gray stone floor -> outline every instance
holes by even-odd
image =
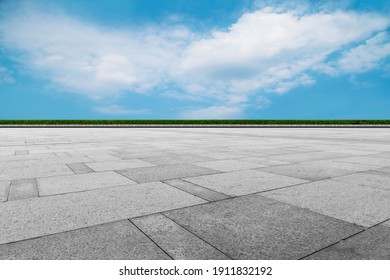
[[[390,260],[390,129],[382,128],[100,128],[0,128],[0,259],[385,259]]]

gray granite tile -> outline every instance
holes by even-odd
[[[184,178],[184,180],[230,196],[237,196],[268,190],[274,189],[307,182],[306,180],[299,179],[255,170],[246,170],[242,171],[238,171],[226,173],[201,176],[188,178]]]
[[[390,159],[384,158],[380,158],[368,156],[358,156],[354,157],[350,157],[336,160],[338,161],[355,163],[367,165],[380,166],[385,167],[390,166]]]
[[[155,213],[203,203],[206,201],[167,185],[159,182],[106,189],[101,189],[87,192],[71,193],[63,195],[42,197],[32,199],[13,201],[0,204],[0,244],[18,241],[22,240],[96,225]]]
[[[103,161],[92,163],[86,163],[86,165],[95,171],[102,171],[117,170],[134,168],[147,167],[154,166],[154,164],[152,164],[143,160],[137,159],[132,159],[130,160],[125,160],[107,161]]]
[[[218,249],[235,259],[298,259],[360,231],[361,227],[353,225],[300,208],[256,195],[252,195],[223,201],[166,212],[165,215]]]
[[[174,222],[163,215],[159,214],[155,214],[144,217],[132,219],[132,222],[154,241],[160,247],[174,259],[189,260],[208,260],[212,259],[221,260],[229,259],[226,255],[216,249]]]
[[[258,169],[262,171],[275,173],[297,178],[308,180],[317,180],[335,177],[353,173],[354,171],[332,168],[328,167],[328,168],[312,166],[308,163],[309,164],[293,164],[274,166],[267,167]]]
[[[19,179],[17,180],[12,180],[10,184],[8,201],[11,201],[15,200],[19,200],[37,197],[38,193],[35,181],[34,179]]]
[[[0,259],[5,260],[17,259],[18,260],[29,260],[33,259],[40,260],[96,260],[100,259],[105,260],[135,260],[170,259],[167,255],[132,224],[127,220],[115,222],[56,234],[18,242],[0,245]]]
[[[214,191],[194,184],[184,181],[180,179],[177,179],[173,180],[168,180],[163,182],[167,184],[184,191],[188,193],[209,201],[214,201],[226,199],[230,197],[224,194],[220,193]]]
[[[206,157],[188,154],[184,154],[180,155],[176,154],[176,155],[165,156],[155,157],[151,157],[143,158],[144,161],[157,165],[165,165],[183,163],[193,163],[207,161],[211,160],[212,159]]]
[[[378,225],[340,242],[316,253],[307,257],[306,259],[325,260],[390,260],[390,228]]]
[[[195,165],[212,169],[224,172],[243,170],[264,167],[265,165],[258,164],[245,161],[237,160],[229,159],[231,160],[226,160],[210,161],[195,163]]]
[[[43,163],[45,164],[30,165],[26,167],[17,168],[13,169],[7,169],[3,170],[0,174],[0,180],[8,180],[23,179],[27,179],[41,177],[58,176],[70,174],[74,174],[70,168],[64,164],[57,164]]]
[[[285,189],[277,190],[261,194],[262,196],[285,202],[297,206],[309,209],[316,212],[342,220],[364,226],[371,226],[390,218],[390,192],[384,190],[371,188],[358,185],[353,185],[348,183],[330,180],[321,181],[304,184]]]
[[[15,150],[15,155],[28,155],[29,153],[29,151],[27,150],[17,150],[16,152]]]
[[[358,174],[354,174],[340,177],[333,179],[335,180],[364,186],[374,188],[386,190],[390,190],[390,176],[385,176],[381,174],[369,173],[356,173]]]
[[[317,160],[315,161],[305,162],[305,164],[307,164],[313,167],[320,168],[329,169],[327,168],[332,169],[332,168],[345,170],[356,171],[365,171],[377,168],[377,166],[371,165],[367,165],[354,163],[344,162],[333,160]]]
[[[139,183],[151,182],[156,181],[174,179],[192,176],[198,176],[200,175],[217,173],[217,171],[189,164],[176,164],[172,165],[166,165],[160,166],[139,168],[122,170],[118,171],[118,172],[131,179]]]
[[[0,181],[0,202],[4,202],[8,200],[9,190],[10,186],[10,182],[8,181]]]
[[[46,196],[62,194],[67,193],[84,191],[96,189],[107,188],[119,186],[130,185],[135,184],[135,182],[115,172],[111,171],[106,172],[92,173],[72,175],[44,178],[40,178],[36,179],[40,196]]]
[[[80,174],[91,173],[95,171],[91,169],[83,163],[71,163],[66,165],[76,174]]]

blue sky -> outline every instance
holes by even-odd
[[[1,0],[0,5],[0,119],[390,119],[390,2],[386,0],[304,1],[239,0],[108,0],[37,0],[33,1]]]

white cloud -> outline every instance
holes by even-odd
[[[143,109],[139,110],[130,109],[119,105],[110,105],[106,106],[97,107],[95,110],[95,111],[103,114],[112,115],[133,115],[144,114],[148,111]]]
[[[187,110],[181,113],[180,117],[184,119],[234,119],[239,118],[242,114],[244,109],[241,105],[241,107],[218,106],[209,106],[211,107],[201,108],[196,108]]]
[[[298,86],[309,86],[315,83],[315,73],[325,73],[332,75],[356,73],[377,68],[390,53],[389,37],[385,31],[390,25],[390,18],[377,14],[324,9],[319,11],[305,9],[301,6],[299,10],[278,9],[271,7],[245,13],[229,29],[208,34],[199,34],[182,25],[167,25],[143,27],[138,30],[97,26],[72,17],[64,13],[31,8],[22,10],[0,20],[0,45],[18,52],[16,56],[18,62],[35,75],[46,77],[58,90],[82,94],[94,99],[114,98],[128,92],[146,94],[157,92],[167,96],[190,100],[206,100],[214,102],[214,106],[193,109],[185,113],[188,117],[195,117],[201,114],[218,117],[237,116],[250,104],[251,96],[258,92],[283,94]]]
[[[15,81],[10,72],[7,68],[0,65],[0,84],[10,84],[15,82]]]
[[[294,12],[277,13],[270,9],[266,9],[243,15],[227,32],[216,32],[209,38],[193,42],[185,51],[179,69],[184,81],[182,85],[189,91],[203,91],[207,88],[220,92],[247,92],[261,90],[279,93],[284,93],[296,86],[310,84],[314,82],[306,72],[314,70],[317,65],[325,61],[329,54],[336,52],[352,43],[357,42],[370,36],[375,32],[385,29],[390,23],[389,19],[379,16],[340,11],[332,13],[301,14]],[[204,86],[202,87],[194,88],[192,84]]]

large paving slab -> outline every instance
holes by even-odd
[[[204,167],[224,172],[234,171],[241,170],[259,168],[266,166],[264,165],[243,161],[231,159],[229,160],[208,161],[199,163],[195,163],[195,165]]]
[[[119,170],[123,169],[136,168],[154,166],[154,164],[138,159],[133,159],[131,160],[123,160],[107,161],[103,161],[91,163],[86,163],[86,165],[95,171],[100,171]]]
[[[183,227],[234,259],[298,259],[345,238],[362,230],[359,226],[354,225],[300,208],[256,195],[243,197],[166,212],[167,216]]]
[[[54,177],[44,178],[40,178],[36,180],[37,182],[39,194],[41,196],[46,196],[62,194],[67,193],[84,191],[96,189],[107,188],[119,186],[130,185],[135,184],[135,182],[113,171],[108,171],[106,172],[92,173],[72,175]]]
[[[269,190],[304,183],[308,181],[282,175],[278,175],[266,172],[255,170],[245,170],[241,171],[238,171],[226,173],[201,176],[196,177],[184,178],[184,180],[230,196],[237,196]]]
[[[226,199],[230,197],[224,194],[211,190],[207,188],[203,187],[184,181],[180,179],[173,179],[175,180],[171,180],[163,181],[163,182],[172,186],[179,189],[208,201],[214,201]]]
[[[348,162],[362,164],[369,165],[380,166],[385,167],[390,166],[390,159],[386,158],[373,157],[367,156],[358,156],[354,157],[351,157],[339,159],[336,161]]]
[[[280,174],[292,177],[299,178],[306,180],[317,180],[331,178],[353,173],[353,171],[333,168],[329,167],[325,168],[323,167],[313,166],[309,164],[284,164],[286,165],[272,166],[259,169],[262,171],[271,172],[276,174]]]
[[[81,228],[140,216],[202,203],[206,201],[191,195],[165,184],[158,182],[107,189],[101,189],[92,191],[22,200],[6,202],[0,204],[0,244],[12,242]]]
[[[353,174],[351,175],[334,178],[335,180],[364,186],[374,188],[386,190],[390,190],[390,176],[385,176],[381,174],[369,173],[356,173],[358,174]]]
[[[316,253],[305,259],[328,260],[390,260],[390,228],[378,225],[340,242]]]
[[[132,222],[147,235],[161,248],[174,259],[199,260],[205,260],[214,259],[219,260],[230,259],[227,256],[193,234],[174,222],[170,219],[161,214],[155,214],[144,217],[132,219]]]
[[[193,163],[207,161],[211,160],[212,159],[206,157],[189,154],[185,154],[181,155],[164,156],[160,157],[153,157],[143,158],[144,161],[157,165],[166,165],[170,164],[187,163]]]
[[[54,260],[58,259],[63,260],[73,260],[87,259],[96,260],[100,259],[107,260],[139,260],[144,259],[148,260],[155,259],[171,259],[146,236],[132,224],[127,220],[115,222],[99,225],[82,229],[55,234],[18,242],[0,245],[0,259],[5,260],[10,260],[14,259],[21,260],[29,260],[33,259],[42,260]]]
[[[139,168],[120,170],[118,172],[131,179],[139,183],[143,183],[157,181],[165,180],[174,179],[192,176],[197,176],[201,175],[217,173],[218,171],[194,165],[188,164],[173,164],[171,165],[166,165],[150,167]]]
[[[262,196],[285,202],[297,206],[309,209],[316,212],[342,220],[364,226],[372,226],[390,218],[390,192],[386,190],[376,189],[368,187],[330,180],[324,180],[300,185],[289,188],[262,193]]]
[[[7,201],[9,193],[10,183],[9,181],[0,181],[0,202],[4,202]]]

